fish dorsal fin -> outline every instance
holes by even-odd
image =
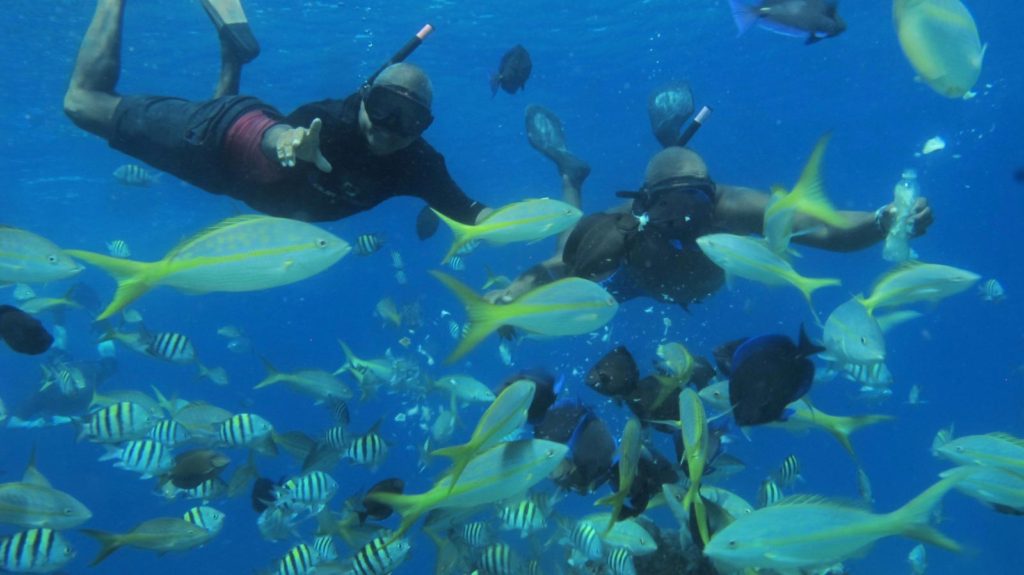
[[[221,221],[185,239],[168,252],[164,259],[170,259],[194,244],[204,239],[210,235],[224,229],[246,222],[268,218],[268,216],[249,214],[246,215],[234,216]]]
[[[24,473],[22,481],[24,483],[47,488],[52,488],[51,484],[45,476],[40,472],[36,466],[36,447],[33,446],[28,464]]]
[[[993,432],[988,434],[990,437],[998,439],[1015,445],[1015,446],[1024,448],[1024,439],[1016,437],[1007,433],[1003,432]]]

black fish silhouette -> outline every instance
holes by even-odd
[[[41,354],[48,350],[53,342],[53,337],[38,320],[18,308],[7,305],[0,305],[0,336],[15,352],[28,355],[36,355]]]
[[[610,397],[620,398],[635,392],[639,378],[639,371],[635,359],[625,346],[619,346],[608,353],[597,362],[588,373],[585,380],[586,384],[597,392]]]
[[[517,91],[525,88],[525,84],[532,72],[532,62],[529,54],[522,45],[518,44],[505,53],[500,62],[498,72],[491,77],[491,86],[492,96],[496,94],[499,87],[508,93],[513,94]]]

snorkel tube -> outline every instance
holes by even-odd
[[[709,118],[712,112],[711,108],[707,106],[703,106],[686,129],[677,140],[676,145],[680,147],[685,147],[701,127],[705,121]]]
[[[433,32],[434,28],[431,24],[426,24],[411,38],[370,76],[366,80],[363,85],[363,89],[368,89],[379,75],[388,67],[394,64],[402,62],[418,48],[429,34]]]

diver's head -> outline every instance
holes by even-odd
[[[688,149],[680,147],[668,147],[655,155],[648,164],[645,174],[644,183],[639,192],[634,193],[633,212],[645,225],[650,225],[668,238],[683,241],[691,241],[711,230],[716,194],[715,184],[708,176],[707,166],[699,155]]]
[[[378,155],[386,155],[407,147],[421,135],[433,121],[431,110],[433,91],[430,80],[420,67],[405,63],[397,63],[386,68],[377,76],[371,85],[363,90],[359,116],[359,124],[372,152]]]

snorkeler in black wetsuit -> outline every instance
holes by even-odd
[[[462,223],[474,223],[490,210],[466,196],[448,173],[443,157],[420,136],[431,123],[432,86],[421,69],[401,61],[384,69],[358,92],[342,100],[326,100],[305,105],[286,117],[256,98],[237,95],[242,65],[259,53],[238,0],[201,0],[220,33],[222,52],[221,78],[214,99],[198,103],[171,97],[117,94],[124,0],[98,0],[96,11],[82,44],[64,103],[65,112],[79,127],[107,139],[111,146],[212,193],[230,195],[267,214],[311,221],[337,220],[371,208],[389,198],[401,195],[419,196],[438,211]]]
[[[601,282],[620,302],[643,296],[687,306],[713,293],[725,283],[723,271],[706,257],[694,241],[702,235],[721,232],[745,235],[761,233],[769,195],[755,189],[714,183],[703,159],[690,149],[674,145],[677,140],[666,133],[676,132],[693,110],[691,99],[684,84],[675,84],[652,96],[649,111],[655,135],[665,148],[649,160],[643,184],[638,191],[618,194],[633,199],[607,212],[585,216],[568,235],[553,258],[529,269],[505,289],[489,293],[488,300],[508,303],[534,287],[561,277],[575,276]],[[807,230],[792,241],[832,251],[855,251],[871,246],[884,239],[896,213],[890,204],[874,212],[842,211],[849,225],[846,229],[831,226],[799,213],[794,220],[794,231]],[[526,123],[530,144],[555,162],[563,176],[563,184],[568,188],[583,178],[571,178],[571,168],[582,163],[568,153],[559,122],[550,111],[536,106],[528,109]],[[915,235],[923,235],[934,219],[927,201],[919,197],[912,216]],[[567,198],[579,197],[578,187],[565,193]],[[543,131],[533,130],[534,125],[556,128]]]

